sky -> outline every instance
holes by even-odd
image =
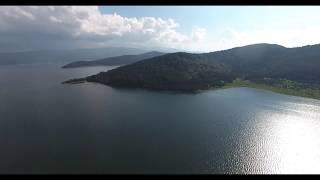
[[[183,51],[209,52],[258,43],[269,43],[282,45],[286,47],[296,47],[320,43],[320,6],[98,6],[0,6],[0,52],[24,51],[48,49],[64,49],[87,48],[106,47],[110,46],[133,47],[145,49],[173,48]]]

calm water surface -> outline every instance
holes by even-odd
[[[70,69],[60,69],[61,64],[2,66],[0,72],[0,173],[180,173],[320,173],[320,101],[312,99],[282,95],[266,91],[247,88],[237,88],[203,92],[198,94],[181,94],[166,92],[155,92],[140,90],[117,89],[98,84],[88,83],[73,85],[62,85],[61,82],[70,78],[81,77],[107,70],[107,67],[97,67]]]

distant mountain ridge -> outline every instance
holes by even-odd
[[[115,66],[128,64],[132,63],[145,59],[152,58],[158,56],[166,54],[164,53],[155,51],[151,51],[146,53],[134,55],[125,55],[113,57],[106,58],[92,61],[78,61],[70,63],[62,67],[63,68],[74,68],[78,67],[95,66]]]
[[[93,60],[110,57],[123,55],[128,54],[133,54],[131,55],[139,54],[147,52],[146,50],[134,48],[118,47],[108,47],[104,48],[93,48],[83,49],[61,50],[41,50],[37,51],[17,52],[0,53],[0,65],[28,64],[37,63],[67,63],[72,62],[78,60],[82,61]]]
[[[105,72],[83,78],[81,80],[92,82],[96,82],[112,86],[125,87],[154,89],[165,90],[188,90],[205,89],[211,86],[219,86],[225,82],[229,82],[238,77],[246,79],[259,79],[264,78],[287,79],[301,82],[316,83],[320,84],[320,49],[320,45],[305,46],[296,48],[287,48],[279,45],[262,43],[263,44],[256,44],[208,53],[198,54],[185,53],[181,52],[167,54],[140,61]],[[80,79],[75,79],[67,82],[74,82]]]

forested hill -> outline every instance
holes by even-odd
[[[246,79],[273,78],[279,79],[283,78],[300,82],[319,83],[320,71],[320,45],[307,46],[296,48],[287,48],[273,44],[256,44],[208,53],[200,54],[193,54],[180,52],[178,53],[172,53],[144,60],[95,75],[87,77],[85,81],[97,82],[113,86],[131,87],[135,87],[153,89],[181,90],[202,89],[212,86],[218,86],[239,77]]]
[[[107,72],[103,72],[93,76],[88,77],[86,81],[90,81],[117,86],[128,87],[139,87],[151,89],[172,90],[187,90],[207,88],[209,84],[216,83],[221,83],[220,80],[230,79],[229,74],[231,73],[231,69],[222,63],[216,63],[203,58],[201,55],[184,53],[173,53],[141,61],[112,70]]]
[[[273,78],[284,78],[304,82],[316,82],[320,83],[319,79],[320,71],[319,72],[320,64],[320,45],[316,45],[293,48],[285,48],[285,47],[273,44],[256,44],[242,47],[233,48],[228,50],[203,54],[204,58],[207,58],[216,62],[222,62],[232,67],[232,72],[236,75],[245,77],[249,79],[266,77]]]

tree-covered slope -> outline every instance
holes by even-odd
[[[221,63],[218,63],[201,58],[201,56],[196,54],[180,53],[175,53],[157,57],[114,69],[107,72],[103,72],[93,76],[88,77],[87,81],[102,83],[115,86],[128,87],[135,87],[152,89],[171,90],[184,90],[203,89],[208,88],[208,86],[220,85],[223,81],[227,81],[232,79],[229,67]]]
[[[316,83],[320,83],[319,79],[320,75],[320,45],[307,46],[296,48],[286,48],[282,46],[271,44],[255,44],[246,46],[233,48],[227,50],[201,54],[179,53],[173,53],[144,60],[114,69],[107,72],[103,72],[86,78],[87,81],[107,84],[113,86],[132,87],[136,87],[152,89],[181,90],[186,90],[205,89],[211,86],[217,86],[230,81],[238,77],[250,80],[267,78],[282,79],[287,79],[299,82]]]

